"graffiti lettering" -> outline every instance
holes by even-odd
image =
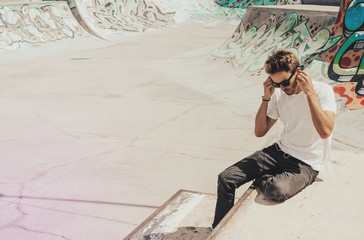
[[[77,35],[82,35],[82,29],[76,21],[63,15],[59,9],[52,5],[48,4],[32,7],[28,4],[24,4],[18,9],[13,9],[7,6],[0,7],[0,48],[11,50],[15,50],[20,47],[21,44],[26,43],[34,44],[60,40],[64,38],[73,38]]]
[[[119,31],[142,32],[150,28],[162,28],[174,23],[173,17],[175,13],[164,13],[155,5],[151,3],[147,3],[145,0],[141,1],[135,0],[131,1],[121,0],[106,0],[101,3],[100,0],[93,0],[92,6],[88,7],[88,14],[98,21],[98,27],[102,29],[106,29],[115,31]]]

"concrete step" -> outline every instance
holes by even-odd
[[[193,239],[197,240],[228,239],[230,238],[223,238],[225,232],[230,234],[229,229],[233,226],[236,230],[235,226],[239,220],[240,222],[244,212],[253,202],[257,194],[252,185],[243,195],[240,199],[236,197],[236,203],[234,206],[213,231],[211,225],[213,221],[215,207],[217,196],[214,194],[209,194],[184,190],[180,190],[173,196],[155,212],[124,239],[125,240],[176,240]]]
[[[340,4],[341,0],[301,0],[302,2],[302,4],[320,5],[339,6],[340,6]]]
[[[188,236],[194,237],[198,236],[201,239],[206,239],[211,232],[211,226],[213,219],[214,210],[216,202],[216,195],[184,190],[180,190],[165,203],[155,212],[124,239],[125,240],[143,240],[147,239],[151,240],[164,239],[184,239]]]

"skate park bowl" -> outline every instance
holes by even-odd
[[[362,239],[361,229],[364,223],[362,218],[363,178],[364,66],[364,0],[330,1],[280,0],[183,0],[72,0],[62,1],[0,0],[0,9],[1,131],[0,146],[2,173],[0,177],[0,239],[35,239],[39,240],[76,239],[281,239]],[[276,142],[284,126],[279,121],[264,138],[256,138],[254,134],[254,120],[263,92],[262,84],[267,77],[263,67],[269,52],[286,47],[297,54],[304,69],[314,80],[329,84],[334,89],[337,106],[332,144],[332,162],[330,171],[320,173],[316,182],[286,202],[279,204],[263,199],[248,182],[237,190],[235,206],[214,230],[210,229],[214,213],[218,173],[254,152]]]

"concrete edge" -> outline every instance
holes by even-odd
[[[309,11],[326,12],[332,12],[336,13],[339,12],[340,8],[339,6],[335,6],[315,5],[269,5],[265,6],[264,5],[260,6],[248,6],[247,9],[257,8],[260,9],[275,9],[290,10]]]
[[[205,193],[181,189],[178,191],[169,199],[152,214],[145,220],[136,228],[122,240],[128,240],[132,238],[135,234],[143,228],[155,217],[161,212],[173,201],[183,192],[191,193],[196,194],[200,194],[212,196],[214,196],[217,194]]]
[[[233,207],[220,222],[213,230],[209,237],[205,240],[211,240],[215,239],[218,235],[230,221],[238,209],[248,207],[248,204],[253,198],[257,193],[253,184],[250,185],[250,186],[239,200],[235,203]]]

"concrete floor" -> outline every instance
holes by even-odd
[[[278,138],[281,127],[276,125],[265,138],[255,138],[253,131],[254,119],[262,93],[261,83],[265,80],[265,76],[256,77],[254,83],[237,77],[230,65],[210,57],[211,52],[233,33],[238,24],[221,23],[209,26],[190,24],[120,42],[107,42],[93,38],[48,45],[4,54],[1,60],[0,127],[0,162],[2,170],[0,176],[0,239],[25,240],[54,240],[58,239],[81,240],[122,239],[176,192],[181,189],[210,193],[215,193],[217,174],[227,167],[256,150],[268,145]],[[346,123],[350,116],[361,116],[362,112],[343,114],[337,123],[339,136],[346,136],[345,144],[341,144],[339,138],[334,141],[334,150],[344,156],[346,151],[350,151],[349,167],[354,170],[364,166],[359,160],[364,148],[363,143],[351,142],[345,134],[350,127]],[[359,172],[343,171],[342,179],[349,178],[351,174],[357,175],[358,181],[362,178]],[[245,190],[243,186],[236,195],[240,194]],[[267,210],[259,209],[260,214]]]
[[[216,186],[216,175],[236,160],[253,151],[257,145],[263,145],[264,140],[242,141],[247,135],[253,138],[252,121],[247,124],[241,119],[253,119],[253,112],[242,109],[208,92],[200,91],[193,86],[189,87],[177,77],[182,75],[190,79],[216,81],[240,81],[228,65],[210,60],[208,55],[232,33],[237,25],[222,24],[212,27],[191,25],[141,37],[130,41],[105,43],[97,39],[91,39],[48,45],[43,47],[18,51],[7,59],[3,56],[1,65],[0,124],[1,131],[0,160],[2,168],[0,179],[0,208],[2,212],[0,220],[0,239],[73,239],[120,239],[124,237],[177,191],[181,188],[214,193]],[[170,76],[152,69],[164,66],[164,62],[178,66]],[[79,45],[82,51],[75,51]]]

